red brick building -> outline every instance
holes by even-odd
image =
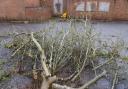
[[[0,0],[1,1],[0,6],[0,19],[5,20],[27,20],[25,19],[30,20],[45,20],[51,18],[52,13],[51,12],[51,8],[50,6],[52,2],[50,2],[51,0],[44,1],[46,2],[44,4],[43,1],[39,0]]]
[[[0,7],[0,19],[21,20],[46,20],[50,18],[55,15],[60,15],[66,11],[67,12],[69,16],[77,18],[84,18],[87,16],[88,18],[102,20],[128,20],[128,0],[1,0]]]
[[[105,20],[128,20],[128,0],[68,0],[67,4],[68,3],[67,9],[68,7],[67,11],[69,15],[77,18],[84,17],[88,16],[88,17],[92,19]]]

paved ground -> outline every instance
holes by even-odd
[[[9,33],[15,32],[15,33],[19,32],[17,33],[22,32],[26,32],[37,31],[49,28],[50,27],[54,26],[54,29],[68,29],[69,25],[69,22],[62,22],[48,21],[50,22],[38,23],[23,24],[19,23],[18,24],[14,23],[0,23],[0,36],[5,36]],[[104,39],[102,38],[109,39],[107,38],[113,39],[114,37],[118,37],[122,39],[123,39],[128,42],[128,22],[94,22],[93,25],[94,29],[96,32],[100,32],[101,34],[101,38]],[[81,29],[81,24],[80,26],[79,22],[76,23],[78,23],[76,27],[79,27],[77,28]]]
[[[94,24],[94,26],[97,32],[101,32],[101,35],[104,39],[105,36],[105,38],[110,37],[121,37],[119,38],[123,39],[128,42],[128,22],[111,22],[101,23],[102,22]]]

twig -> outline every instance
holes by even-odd
[[[23,45],[19,47],[19,48],[15,50],[11,56],[11,57],[15,56],[18,51],[26,45],[24,43]]]
[[[63,81],[67,81],[72,79],[77,73],[76,71],[75,73],[74,73],[68,77],[66,78],[59,78],[58,76],[58,80]]]
[[[34,63],[32,72],[33,74],[33,78],[35,79],[39,78],[37,76],[38,73],[36,69],[36,63]]]
[[[94,69],[94,67],[95,66],[93,60],[91,62]],[[96,77],[97,75],[97,74],[96,70],[94,70],[95,74]]]
[[[49,65],[50,69],[52,67],[52,63],[53,57],[53,44],[51,50],[50,60],[49,63],[50,61]]]
[[[103,63],[99,65],[92,69],[95,70],[103,66],[111,61],[113,57],[112,58]]]
[[[62,38],[61,42],[60,43],[60,47],[59,47],[60,49],[63,45],[65,37],[69,34],[69,30],[68,29],[67,34],[66,32]]]
[[[18,34],[17,34],[13,37],[16,37],[22,35],[28,35],[29,36],[31,34],[23,32]]]
[[[86,57],[82,66],[80,70],[76,75],[77,76],[73,76],[75,77],[70,81],[74,81],[80,74],[83,70],[85,66],[85,64],[88,58],[89,47],[89,43],[87,49],[86,53]]]
[[[30,42],[30,39],[29,41],[23,44],[17,49],[15,50],[11,56],[11,57],[15,56],[18,51],[23,48],[26,44]]]
[[[111,89],[114,89],[115,87],[116,82],[118,73],[116,70],[116,72],[113,80],[112,87]]]

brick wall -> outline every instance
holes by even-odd
[[[40,4],[40,0],[0,0],[1,1],[0,6],[0,19],[3,20],[3,19],[6,20],[27,20],[25,19],[30,20],[45,20],[50,18],[51,16],[51,12],[52,14],[49,1],[52,1],[50,0],[46,1],[45,6],[45,8],[43,8]]]
[[[105,20],[128,20],[128,0],[64,0],[64,11],[66,10],[70,16],[78,18],[81,17],[85,17],[87,16],[92,19]],[[44,0],[42,6],[40,0],[0,0],[1,1],[0,6],[0,19],[4,19],[19,20],[23,20],[27,19],[32,20],[43,20],[43,19],[45,20],[49,18],[53,15],[53,0]],[[89,12],[85,11],[76,11],[76,9],[75,9],[78,2],[79,2],[82,1],[86,4],[87,1],[97,1],[97,6],[96,11]],[[103,12],[99,11],[99,2],[109,2],[110,4],[109,11],[107,12]]]
[[[113,14],[114,15],[112,15],[114,20],[128,20],[128,0],[117,0],[115,4],[114,6],[113,4],[113,10],[112,8]]]
[[[25,0],[25,6],[28,7],[39,7],[40,5],[40,0]]]
[[[1,1],[0,6],[0,18],[5,18],[14,19],[19,18],[20,19],[24,17],[25,12],[24,11],[24,7],[23,9],[24,5],[24,1],[22,0],[0,0]]]
[[[37,7],[34,7],[30,8],[26,8],[25,12],[26,18],[26,19],[31,20],[46,20],[50,18],[51,18],[51,12],[49,8]]]
[[[73,17],[80,18],[80,17],[84,17],[88,16],[88,18],[102,20],[128,20],[128,0],[83,0],[81,1],[85,3],[85,11],[76,11],[76,7],[78,2],[79,4],[80,0],[69,0],[67,3],[68,6],[67,7],[68,9],[67,10],[69,15]],[[95,1],[97,2],[97,6],[96,11],[86,11],[86,3],[89,1]],[[107,12],[99,11],[99,3],[102,2],[106,2],[110,3],[109,11]]]

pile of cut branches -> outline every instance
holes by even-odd
[[[109,62],[114,60],[118,56],[118,52],[115,50],[110,50],[110,52],[104,53],[101,51],[104,50],[95,46],[96,45],[98,41],[96,35],[93,31],[92,27],[86,22],[85,21],[84,29],[79,31],[78,29],[74,28],[74,26],[71,26],[69,30],[64,30],[64,29],[57,31],[52,30],[54,29],[48,29],[38,32],[32,33],[34,32],[28,33],[22,33],[15,35],[13,35],[13,41],[5,46],[9,48],[10,48],[13,52],[11,56],[20,59],[20,61],[25,61],[22,59],[26,59],[27,57],[31,58],[32,62],[31,66],[32,64],[31,77],[32,75],[34,80],[42,79],[42,83],[41,84],[40,89],[53,89],[51,88],[58,89],[84,89],[91,85],[93,83],[97,81],[97,80],[105,75],[106,75],[107,70],[103,69],[101,74],[96,74],[97,69],[107,64],[109,64]],[[66,81],[74,81],[79,78],[80,75],[84,69],[87,65],[92,65],[96,75],[93,79],[86,83],[82,86],[78,88],[73,88],[65,85],[61,85],[61,84],[56,82],[61,81],[61,82]],[[72,74],[65,78],[58,77],[57,75],[58,71],[63,69],[63,68],[68,65],[72,65],[70,66],[74,69]],[[102,64],[95,66],[95,59],[104,56],[108,58],[108,60]]]

